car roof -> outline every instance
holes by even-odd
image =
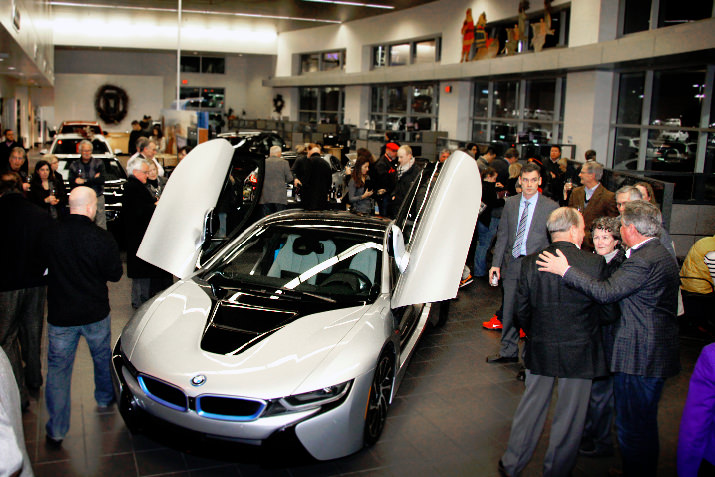
[[[358,233],[362,235],[368,235],[381,240],[392,220],[383,217],[363,215],[345,211],[307,211],[300,209],[290,209],[265,219],[264,224],[278,226],[309,228],[317,230],[330,230],[334,233],[336,228],[344,229],[346,233]]]

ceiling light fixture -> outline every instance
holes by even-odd
[[[370,8],[387,9],[392,10],[396,8],[390,5],[372,4],[360,2],[347,1],[343,0],[302,0],[308,2],[319,3],[332,4],[350,6],[356,6]]]
[[[323,19],[294,17],[288,16],[270,15],[232,12],[223,12],[203,10],[192,10],[182,9],[182,14],[197,14],[208,15],[231,16],[250,18],[260,18],[280,20],[297,21],[338,24],[342,21]],[[129,10],[177,13],[178,9],[172,8],[144,7],[139,7],[120,5],[87,4],[81,3],[57,1],[50,1],[49,4],[53,6],[65,7],[94,8],[114,9]]]

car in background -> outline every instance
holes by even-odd
[[[291,210],[273,214],[226,238],[210,257],[198,249],[210,235],[204,225],[233,162],[234,151],[227,142],[219,139],[199,145],[184,159],[170,179],[137,254],[141,258],[178,276],[181,280],[140,307],[117,339],[111,360],[119,411],[130,429],[150,434],[182,436],[182,446],[193,439],[224,440],[251,446],[296,444],[318,461],[343,457],[375,443],[388,423],[387,414],[412,355],[429,322],[438,322],[429,304],[455,297],[482,196],[476,161],[463,152],[456,152],[444,163],[429,163],[420,173],[395,220],[336,211]]]
[[[68,134],[103,135],[105,134],[100,124],[95,121],[63,121],[57,129],[56,134]]]
[[[108,229],[118,236],[118,230],[124,189],[127,179],[127,175],[125,169],[117,159],[108,142],[104,136],[100,134],[88,137],[75,133],[56,134],[49,151],[45,150],[40,152],[44,154],[48,153],[57,157],[59,161],[58,170],[65,182],[67,192],[70,192],[69,175],[69,166],[75,160],[80,158],[79,145],[82,140],[88,139],[93,145],[93,157],[100,159],[104,162],[106,172],[104,189],[105,211]]]

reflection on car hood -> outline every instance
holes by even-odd
[[[179,283],[162,294],[142,315],[136,315],[128,327],[134,332],[122,334],[122,348],[137,370],[187,389],[192,377],[200,373],[207,377],[206,384],[195,393],[226,393],[263,398],[270,398],[289,395],[325,360],[357,322],[368,307],[360,306],[319,312],[292,319],[286,324],[237,354],[218,354],[202,349],[202,341],[207,323],[216,307],[216,302],[202,285],[190,280]],[[274,309],[281,309],[275,304]]]

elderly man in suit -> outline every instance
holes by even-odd
[[[610,367],[614,375],[614,387],[617,435],[626,475],[656,475],[659,449],[657,411],[665,379],[680,371],[678,325],[676,316],[679,281],[677,263],[658,239],[662,218],[659,210],[648,202],[637,200],[625,204],[621,214],[621,237],[628,247],[626,260],[616,272],[604,281],[595,281],[577,266],[571,266],[569,258],[559,251],[553,254],[546,251],[539,255],[540,270],[562,275],[564,283],[593,297],[600,303],[619,303],[621,316],[615,332],[615,341]]]
[[[528,163],[522,168],[519,180],[522,190],[521,194],[507,198],[498,228],[492,266],[489,272],[489,278],[495,276],[499,279],[503,279],[503,308],[501,346],[498,354],[487,356],[487,362],[496,363],[517,362],[519,331],[513,322],[514,306],[518,281],[523,257],[543,249],[549,244],[546,226],[546,222],[551,212],[558,208],[557,204],[539,193],[538,188],[541,183],[540,169],[536,164]]]
[[[603,166],[596,162],[586,162],[578,175],[583,185],[572,190],[569,189],[570,184],[564,184],[564,200],[561,204],[575,208],[583,214],[585,225],[586,234],[583,245],[584,249],[593,251],[593,244],[590,229],[594,220],[603,216],[616,217],[618,212],[614,193],[608,190],[600,183],[603,173]]]
[[[575,465],[589,401],[592,378],[608,374],[600,334],[599,324],[612,321],[615,317],[614,313],[604,314],[602,308],[590,297],[565,285],[559,277],[537,272],[537,254],[531,254],[523,260],[517,294],[516,324],[526,330],[526,389],[515,414],[507,449],[500,462],[500,473],[508,475],[519,475],[530,459],[541,435],[552,397],[554,385],[558,379],[558,398],[552,423],[548,449],[543,464],[543,476],[568,476]],[[579,250],[585,234],[583,218],[574,208],[563,207],[551,212],[546,225],[553,243],[544,249],[552,253],[560,250],[591,277],[600,279],[606,277],[606,263],[600,256]]]

